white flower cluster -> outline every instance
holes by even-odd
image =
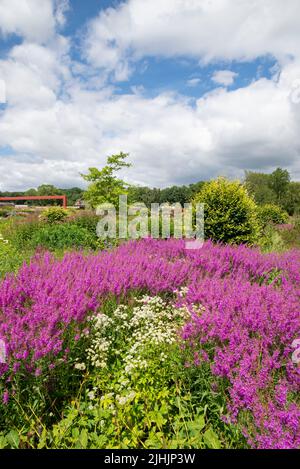
[[[89,348],[86,350],[88,359],[92,365],[98,368],[105,368],[107,365],[107,360],[108,354],[111,344],[111,342],[107,336],[107,332],[109,328],[113,325],[114,322],[111,318],[101,313],[96,316],[92,318],[93,326],[93,335],[92,342]]]
[[[111,317],[101,313],[91,319],[92,325],[92,342],[90,346],[87,350],[87,358],[92,365],[99,368],[105,368],[107,364],[108,353],[110,352],[117,356],[121,354],[123,359],[125,374],[131,374],[132,370],[147,368],[148,365],[147,356],[145,356],[145,349],[151,347],[169,345],[176,342],[178,328],[190,315],[188,308],[177,308],[167,303],[157,296],[153,297],[145,296],[137,300],[138,305],[132,309],[126,305],[122,305],[118,306]],[[123,354],[119,346],[113,347],[113,336],[122,335],[124,343]],[[162,352],[160,358],[162,362],[168,357]],[[83,364],[75,364],[76,368],[83,369]]]
[[[179,327],[190,318],[190,311],[185,307],[178,308],[159,297],[144,296],[136,300],[137,306],[132,307],[125,305],[119,305],[109,318],[104,312],[90,318],[90,331],[91,343],[87,351],[87,360],[92,366],[102,369],[108,367],[108,357],[118,356],[122,367],[118,383],[114,383],[111,391],[101,396],[102,405],[114,411],[116,407],[125,405],[133,400],[136,395],[130,385],[137,370],[146,369],[154,358],[162,364],[167,360],[167,348],[177,341]],[[93,406],[92,402],[95,398],[97,387],[87,392],[91,407]],[[77,362],[74,367],[81,370],[86,370],[86,364]]]
[[[148,357],[149,349],[161,350],[159,357],[161,362],[164,362],[167,356],[164,352],[164,347],[176,343],[179,326],[189,317],[189,311],[185,308],[177,308],[164,302],[160,297],[154,297],[144,296],[141,300],[137,300],[141,305],[133,309],[133,313],[128,325],[132,332],[131,336],[128,340],[129,346],[128,350],[124,357],[125,373],[130,375],[135,369],[144,369],[148,367]]]

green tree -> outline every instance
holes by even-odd
[[[288,171],[281,168],[278,168],[271,174],[270,179],[270,187],[274,192],[276,195],[277,202],[280,206],[282,204],[284,197],[284,196],[287,192],[290,182],[290,175]]]
[[[256,242],[258,238],[260,230],[260,226],[257,217],[257,207],[254,201],[248,194],[246,189],[240,182],[230,181],[224,178],[219,178],[210,182],[204,184],[202,190],[198,193],[194,199],[194,203],[204,203],[205,237],[214,241],[220,241],[224,243],[237,244],[252,244]]]
[[[249,171],[245,171],[245,185],[248,191],[253,197],[256,203],[260,205],[270,204],[274,204],[276,201],[276,194],[270,186],[270,181],[271,175],[263,173]]]
[[[89,174],[86,175],[82,174],[81,175],[85,180],[91,183],[84,195],[84,197],[91,207],[94,208],[103,203],[108,202],[114,204],[117,208],[119,195],[127,193],[127,189],[128,185],[123,180],[116,177],[115,173],[125,167],[129,167],[132,165],[125,161],[128,156],[128,154],[122,152],[118,154],[109,156],[107,159],[107,164],[100,170],[93,167],[89,169]]]
[[[287,190],[285,194],[284,195],[282,202],[282,206],[289,214],[290,215],[299,215],[300,213],[300,183],[298,182],[290,182]]]

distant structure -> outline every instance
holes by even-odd
[[[13,206],[13,208],[15,204],[12,202],[0,202],[0,207],[2,207]]]
[[[18,201],[37,200],[62,200],[63,202],[63,207],[67,209],[67,196],[65,195],[61,195],[59,196],[28,196],[8,197],[0,197],[0,204],[1,202],[14,201]]]
[[[85,203],[83,199],[79,199],[75,202],[74,206],[78,209],[84,209],[85,207]]]

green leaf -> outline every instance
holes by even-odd
[[[17,431],[13,430],[11,430],[6,436],[6,438],[9,444],[12,448],[18,448],[20,440]]]
[[[210,449],[219,449],[221,448],[221,444],[216,433],[210,428],[204,433],[203,437],[204,441]]]

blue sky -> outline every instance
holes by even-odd
[[[0,79],[5,85],[7,102],[0,102],[0,163],[6,170],[0,181],[0,190],[24,188],[45,182],[66,186],[83,185],[79,174],[91,166],[102,166],[107,155],[121,150],[129,153],[134,167],[124,174],[130,182],[155,186],[192,182],[198,179],[208,179],[219,174],[242,178],[245,170],[271,171],[278,165],[288,167],[294,179],[300,179],[299,156],[299,106],[289,98],[297,88],[300,75],[299,54],[300,37],[298,20],[300,9],[297,0],[287,0],[287,14],[281,14],[280,0],[265,0],[263,5],[257,0],[241,0],[238,5],[232,0],[165,0],[149,2],[145,0],[112,1],[108,0],[45,0],[42,5],[38,0],[2,0],[0,7]]]

